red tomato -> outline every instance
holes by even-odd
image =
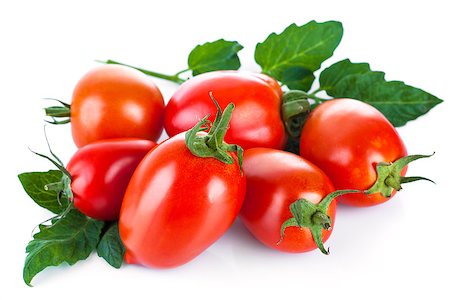
[[[162,95],[156,85],[145,75],[138,71],[120,65],[103,65],[92,70],[82,77],[76,86],[73,92],[70,115],[73,139],[76,145],[80,147],[98,140],[114,138],[137,138],[157,141],[162,131],[163,125],[164,103]]]
[[[225,107],[228,103],[233,102],[236,106],[225,141],[229,143],[237,144],[246,149],[254,147],[264,147],[280,149],[284,147],[287,138],[280,114],[281,99],[282,91],[277,81],[265,75],[231,71],[214,71],[196,76],[182,84],[167,104],[164,125],[169,137],[192,128],[204,115],[210,115],[209,121],[213,121],[216,109],[209,95],[210,91],[218,101],[221,107]]]
[[[241,207],[245,194],[245,177],[240,169],[237,156],[228,150],[220,151],[222,158],[224,153],[228,153],[231,163],[225,163],[214,157],[198,157],[188,145],[192,145],[195,149],[204,148],[199,146],[201,142],[190,144],[186,133],[181,133],[163,142],[148,154],[137,168],[130,182],[125,195],[119,219],[119,232],[126,249],[125,259],[127,262],[162,268],[179,266],[193,259],[224,234],[234,221]],[[221,141],[225,133],[216,135],[217,139],[210,139],[220,148],[225,146],[227,150],[230,145],[222,145]],[[227,124],[221,123],[221,126],[211,126],[218,130],[226,130]],[[204,133],[194,134],[189,136],[204,137]],[[205,117],[203,124],[207,124]],[[223,116],[227,115],[226,109]]]
[[[317,165],[328,175],[337,189],[352,189],[367,190],[374,184],[377,178],[376,165],[381,162],[390,163],[407,155],[407,151],[403,142],[395,129],[382,113],[373,107],[360,101],[349,99],[336,99],[320,104],[310,115],[303,128],[300,140],[300,155]],[[379,193],[369,194],[349,194],[341,196],[339,200],[345,204],[356,206],[370,206],[386,202],[390,197],[385,197]],[[399,175],[404,176],[406,172],[406,166]]]
[[[129,181],[133,173],[137,166],[147,153],[155,146],[154,142],[148,140],[128,139],[115,139],[96,142],[83,147],[78,150],[71,159],[67,166],[67,170],[71,176],[71,189],[74,196],[74,206],[89,217],[102,220],[117,220],[125,191]]]
[[[284,237],[280,243],[280,230],[284,222],[293,216],[290,210],[290,205],[298,199],[303,198],[315,204],[319,203],[325,196],[334,191],[333,185],[326,175],[316,166],[295,154],[279,150],[263,148],[256,148],[245,151],[244,156],[243,168],[247,179],[247,188],[245,200],[239,216],[246,227],[256,238],[267,246],[277,250],[296,253],[310,251],[318,248],[309,228],[290,227],[286,228]],[[333,200],[326,211],[332,222],[331,230],[334,222],[336,207],[335,199]],[[322,234],[323,242],[329,238],[331,231],[323,229]]]

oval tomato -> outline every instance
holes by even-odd
[[[310,115],[303,128],[300,140],[300,155],[317,165],[328,175],[337,189],[353,189],[366,190],[372,187],[377,179],[377,164],[384,162],[389,164],[407,155],[407,151],[403,142],[396,130],[383,114],[373,107],[360,101],[349,99],[336,99],[320,104]],[[371,194],[350,194],[340,197],[340,202],[350,205],[359,206],[368,206],[382,203],[390,199],[379,193]],[[400,176],[406,175],[406,167],[401,170]]]
[[[280,243],[282,225],[294,216],[289,207],[299,199],[307,200],[312,207],[317,204],[334,190],[333,185],[324,172],[311,163],[295,154],[279,150],[263,148],[256,148],[245,151],[244,156],[243,168],[247,179],[247,189],[244,203],[240,213],[240,218],[251,233],[264,244],[274,249],[287,252],[303,252],[312,250],[318,247],[313,237],[311,228],[301,228],[293,226],[286,227],[284,237]],[[322,235],[322,240],[326,241],[329,237],[335,220],[336,203],[333,199],[324,212],[332,219],[327,231],[319,225],[318,235]]]
[[[129,263],[133,263],[162,268],[179,266],[195,258],[221,236],[231,225],[239,212],[245,193],[245,178],[240,169],[238,156],[229,151],[237,146],[222,144],[223,139],[228,123],[214,123],[211,127],[223,132],[216,135],[210,133],[207,135],[197,132],[208,123],[205,117],[195,128],[188,132],[178,134],[160,144],[146,156],[136,170],[129,184],[123,202],[119,220],[120,235],[126,249],[125,260]],[[231,117],[230,111],[225,110],[224,116]],[[214,144],[212,149],[210,143]]]
[[[254,147],[264,147],[280,149],[284,147],[287,138],[280,112],[282,91],[277,81],[266,75],[232,71],[215,71],[196,76],[182,84],[167,104],[164,125],[169,137],[192,128],[204,115],[210,115],[210,122],[214,119],[216,109],[209,95],[210,91],[217,98],[220,106],[224,107],[232,101],[236,106],[225,141],[239,145],[246,149]]]
[[[156,85],[145,75],[138,71],[120,65],[103,65],[92,70],[82,77],[74,89],[70,111],[70,117],[73,139],[76,145],[80,147],[95,141],[113,138],[138,138],[156,141],[160,136],[163,126],[164,103],[162,95]]]
[[[83,213],[90,217],[101,220],[118,220],[120,209],[127,185],[135,169],[147,153],[155,146],[154,142],[148,140],[128,139],[115,139],[96,142],[85,146],[79,149],[72,157],[67,166],[67,170],[71,178],[70,188],[72,189],[74,206]]]

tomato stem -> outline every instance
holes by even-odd
[[[192,154],[199,157],[212,157],[217,159],[222,162],[229,164],[233,164],[235,162],[233,158],[228,152],[236,152],[240,169],[242,172],[242,164],[243,150],[239,145],[233,144],[228,144],[224,142],[225,135],[229,127],[229,123],[231,119],[232,112],[235,107],[233,103],[229,103],[223,112],[222,111],[218,103],[210,92],[210,96],[217,108],[217,113],[214,121],[211,126],[207,135],[198,135],[199,132],[208,130],[208,124],[210,123],[208,120],[209,115],[206,116],[201,120],[190,130],[186,132],[185,141],[186,139],[186,145]]]
[[[376,167],[377,179],[373,185],[364,193],[368,194],[381,193],[382,196],[387,198],[391,197],[391,196],[394,191],[398,191],[402,189],[401,184],[406,183],[413,182],[419,180],[425,180],[434,183],[433,181],[427,178],[418,176],[409,177],[405,177],[401,176],[401,171],[410,163],[414,161],[419,159],[431,157],[434,153],[430,155],[411,155],[403,157],[397,160],[392,163],[382,162],[378,163]]]
[[[307,97],[310,99],[315,100],[313,101],[317,104],[319,104],[325,101],[330,100],[328,99],[327,99],[315,96],[315,93],[311,93],[313,94],[307,94]]]
[[[301,129],[310,111],[310,106],[307,93],[297,90],[292,90],[284,93],[282,99],[281,113],[285,128],[289,135],[296,138],[300,136]]]
[[[179,75],[188,71],[189,71],[189,69],[183,70],[173,75],[169,75],[157,72],[152,71],[137,67],[122,63],[117,61],[107,59],[106,61],[96,60],[97,62],[107,64],[112,64],[125,66],[139,71],[147,75],[158,78],[163,79],[179,84],[185,82],[185,79],[179,77]]]
[[[44,120],[48,123],[59,125],[57,124],[65,124],[70,122],[71,108],[70,104],[68,104],[60,100],[52,98],[44,98],[44,100],[50,100],[59,102],[62,105],[58,106],[52,106],[45,108],[44,109],[46,116],[51,117],[52,121]]]
[[[323,244],[322,229],[331,230],[332,219],[327,214],[328,207],[335,198],[341,195],[351,193],[363,193],[359,190],[339,190],[329,194],[320,202],[318,204],[314,204],[306,199],[302,198],[297,200],[291,204],[289,208],[293,216],[293,217],[286,220],[282,225],[280,231],[281,238],[278,244],[281,243],[284,236],[284,232],[286,228],[291,226],[305,228],[309,229],[317,246],[323,254],[329,254],[329,250],[325,249]]]
[[[328,215],[323,213],[319,211],[316,211],[312,216],[312,220],[314,224],[322,226],[325,230],[331,230],[331,219]]]

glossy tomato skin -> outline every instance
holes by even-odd
[[[300,154],[321,168],[330,178],[337,189],[354,189],[365,190],[371,187],[375,182],[377,177],[376,170],[376,163],[385,162],[389,163],[407,155],[407,150],[397,131],[381,112],[369,105],[358,100],[346,99],[334,99],[321,104],[311,113],[303,128],[300,140]],[[341,196],[338,200],[342,203],[354,206],[370,206],[382,203],[388,200],[379,193],[369,195],[361,194],[349,194]],[[401,175],[405,175],[407,168],[403,168]]]
[[[304,198],[315,204],[319,203],[325,196],[334,191],[333,185],[327,176],[317,167],[305,159],[294,154],[279,150],[263,148],[245,150],[243,168],[247,178],[247,185],[246,196],[240,214],[240,218],[254,237],[270,248],[285,252],[298,253],[318,249],[308,228],[287,227],[284,238],[281,243],[277,244],[280,239],[280,230],[283,223],[293,216],[289,208],[290,204],[301,198]],[[336,202],[334,199],[326,212],[332,218],[332,229],[335,220]],[[329,238],[331,231],[323,230],[323,242]]]
[[[155,141],[160,137],[163,126],[164,103],[163,98],[157,86],[151,81],[149,77],[133,69],[117,65],[103,65],[92,70],[82,77],[75,87],[72,97],[71,110],[71,125],[73,140],[78,147],[100,140],[115,138],[135,138],[146,139]]]
[[[240,171],[236,156],[232,154],[236,162],[232,164],[225,164],[214,158],[202,158],[192,155],[185,143],[185,132],[167,140],[159,145],[147,155],[137,169],[128,186],[122,207],[119,220],[119,227],[120,235],[126,249],[125,260],[129,263],[139,264],[152,267],[163,268],[175,267],[186,263],[195,258],[221,236],[232,224],[239,212],[245,195],[245,176]]]
[[[233,102],[236,106],[231,120],[230,127],[225,137],[225,141],[232,144],[237,144],[246,149],[254,147],[264,147],[280,149],[284,147],[287,138],[280,113],[282,91],[277,81],[266,75],[232,71],[215,71],[196,76],[182,84],[167,104],[164,125],[169,137],[192,128],[204,115],[210,114],[210,121],[213,121],[217,110],[209,95],[210,91],[223,109],[228,103]]]
[[[150,140],[130,139],[113,139],[96,142],[85,146],[77,151],[68,163],[67,168],[72,177],[71,188],[74,195],[74,206],[88,216],[96,219],[112,221],[118,219],[121,205],[126,188],[131,177],[137,166],[144,157],[156,144]]]

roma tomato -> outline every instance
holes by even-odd
[[[230,143],[238,144],[245,149],[256,147],[264,147],[282,149],[285,145],[287,137],[280,114],[280,109],[282,102],[282,91],[277,81],[266,75],[232,71],[215,71],[196,76],[182,84],[167,104],[164,125],[169,137],[192,128],[204,115],[210,115],[210,120],[213,121],[216,109],[209,96],[210,92],[217,98],[220,105],[224,107],[232,101],[236,106],[225,140]]]
[[[279,150],[263,148],[255,148],[245,151],[243,167],[247,180],[247,189],[244,203],[239,216],[253,236],[267,246],[277,250],[295,253],[309,251],[319,248],[323,253],[328,254],[322,243],[327,240],[331,234],[335,218],[336,204],[333,199],[339,194],[333,194],[334,188],[332,182],[320,169],[305,159],[294,154]]]
[[[201,131],[208,123],[206,117],[190,131],[179,134],[163,142],[148,154],[138,167],[130,182],[125,195],[119,219],[119,227],[120,235],[126,249],[125,259],[128,263],[132,263],[161,268],[175,267],[187,263],[206,249],[230,227],[240,210],[245,193],[245,177],[240,168],[240,155],[229,151],[240,147],[222,143],[231,115],[232,103],[225,110],[220,122],[216,121],[212,126],[208,135]]]
[[[349,99],[334,99],[321,104],[312,111],[303,128],[300,140],[300,155],[320,167],[330,178],[337,189],[349,189],[368,190],[367,194],[350,194],[340,197],[340,203],[356,206],[369,206],[386,202],[400,187],[402,183],[424,178],[405,178],[406,166],[410,161],[427,156],[417,155],[407,156],[407,151],[403,142],[396,130],[383,114],[373,107],[360,101]]]
[[[138,138],[156,141],[160,136],[163,126],[164,103],[162,95],[156,85],[145,75],[138,71],[123,66],[113,65],[105,65],[93,69],[81,78],[74,90],[70,107],[70,118],[73,140],[78,147],[100,140],[115,138]]]
[[[112,140],[99,141],[85,146],[79,149],[74,155],[69,162],[66,169],[70,175],[70,188],[73,195],[73,202],[75,207],[88,216],[100,220],[118,220],[120,209],[127,185],[133,173],[137,166],[147,153],[155,146],[154,142],[148,140],[130,139],[114,139]]]

